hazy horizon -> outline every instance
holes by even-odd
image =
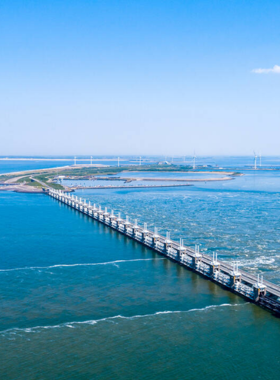
[[[66,154],[62,155],[56,154],[36,155],[27,154],[23,155],[0,155],[0,160],[7,159],[18,159],[23,158],[30,159],[34,158],[34,159],[38,158],[46,159],[51,158],[74,160],[75,156],[77,160],[89,160],[91,159],[96,160],[104,158],[113,159],[123,158],[140,159],[151,158],[164,160],[165,159],[183,160],[184,158],[193,160],[194,155],[171,155],[149,154],[144,155],[128,154],[124,155],[112,154],[101,154],[97,155],[91,154]],[[218,155],[210,154],[195,154],[195,159],[204,158],[243,158],[254,159],[254,154],[244,155],[226,155],[216,154]],[[257,159],[272,158],[280,158],[280,154],[278,155],[264,155],[256,154]]]

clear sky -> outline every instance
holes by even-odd
[[[252,154],[253,150],[266,154],[280,154],[280,0],[258,0],[81,0],[20,0],[1,0],[0,5],[0,155],[89,154],[161,154],[165,155],[198,154]]]

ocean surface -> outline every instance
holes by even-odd
[[[50,160],[46,161],[34,160],[0,160],[0,174],[7,173],[9,173],[19,171],[32,170],[49,168],[60,167],[64,166],[73,165],[73,162],[69,161],[54,161]],[[85,162],[80,162],[83,163]]]
[[[256,379],[275,379],[279,378],[280,352],[280,321],[268,312],[165,259],[152,251],[45,195],[0,192],[0,335],[1,379],[77,379],[81,380],[138,379]],[[78,190],[76,194],[135,219],[141,224],[147,222],[149,228],[157,227],[163,235],[169,230],[173,239],[183,238],[186,245],[200,244],[200,249],[209,254],[217,252],[219,258],[229,262],[238,260],[242,268],[254,273],[262,273],[266,279],[280,284],[280,171],[257,171],[240,169],[244,175],[225,182],[200,182],[184,188]]]
[[[65,156],[60,158],[62,160],[56,159],[53,157],[38,157],[31,160],[30,157],[26,157],[26,159],[18,159],[14,156],[12,160],[2,160],[6,157],[0,157],[0,174],[14,172],[14,171],[20,171],[42,169],[60,167],[74,165],[74,161],[73,157]],[[106,160],[106,158],[98,157],[92,157],[95,159],[91,162],[94,164],[108,165],[117,166],[118,164],[117,160]],[[77,158],[77,164],[90,164],[90,157],[85,157],[85,159],[81,158]],[[133,163],[131,160],[126,160],[125,158],[120,161],[120,166],[125,165],[129,165]]]

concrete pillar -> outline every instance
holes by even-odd
[[[142,236],[142,242],[145,242],[146,237],[148,236],[149,232],[147,228],[147,223],[144,223],[144,228],[141,232]]]
[[[121,224],[123,223],[121,216],[121,214],[119,211],[118,216],[116,220],[116,228],[119,229]]]
[[[216,278],[220,271],[220,264],[217,259],[217,254],[213,253],[213,259],[210,265],[210,275],[212,278]]]
[[[96,211],[96,204],[93,204],[92,211],[93,215]]]
[[[156,246],[157,241],[158,243],[159,238],[158,231],[157,227],[154,227],[154,233],[152,237],[152,244],[155,248]]]
[[[170,232],[166,232],[166,238],[164,244],[164,250],[167,254],[168,253],[168,249],[171,247]]]
[[[202,255],[199,252],[199,245],[195,245],[195,253],[193,257],[192,258],[192,262],[193,268],[198,269],[200,265],[201,261],[201,259]]]
[[[137,219],[134,220],[134,225],[132,226],[133,236],[134,237],[136,237],[136,234],[139,228],[139,226],[137,224]]]
[[[240,273],[238,268],[238,264],[237,262],[235,263],[234,261],[233,266],[233,271],[229,274],[230,276],[230,285],[233,289],[234,288],[238,287],[241,282],[241,273]]]
[[[113,222],[118,218],[114,215],[114,211],[112,210],[111,209],[111,214],[109,216],[109,222],[110,226],[113,226]]]
[[[110,225],[113,226],[113,222],[115,222],[117,218],[115,215],[110,215],[109,217],[110,221]]]
[[[180,238],[180,242],[179,247],[177,250],[177,259],[180,260],[182,259],[182,254],[183,256],[186,252],[186,247],[184,246],[184,242],[182,238]]]
[[[92,206],[90,200],[88,203],[87,212],[89,215],[92,215]]]
[[[126,220],[124,224],[124,229],[125,233],[128,233],[128,228],[130,228],[131,224],[129,221],[129,217],[127,216],[126,215]]]
[[[263,277],[262,275],[260,279],[260,275],[258,273],[258,278],[257,282],[253,285],[254,295],[254,299],[257,303],[259,300],[260,296],[265,296],[266,294],[266,286],[263,282]]]
[[[107,207],[105,207],[103,214],[103,221],[106,222],[106,218],[110,215],[109,214],[107,211]]]

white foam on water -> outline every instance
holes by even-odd
[[[107,317],[95,320],[78,321],[68,322],[56,325],[42,326],[38,326],[27,328],[13,328],[1,331],[0,330],[0,335],[8,334],[13,335],[19,332],[34,333],[39,332],[44,329],[54,329],[66,327],[71,328],[75,328],[76,325],[94,325],[101,322],[108,321],[113,321],[117,319],[132,320],[140,318],[146,318],[153,317],[166,314],[180,314],[196,312],[202,312],[211,309],[226,307],[232,307],[243,306],[249,304],[247,301],[246,303],[230,304],[227,303],[218,305],[210,305],[203,308],[197,308],[186,310],[176,311],[159,311],[151,314],[147,314],[130,316],[126,316],[118,315],[110,317]]]
[[[239,265],[240,267],[247,266],[268,265],[270,265],[274,263],[276,258],[270,257],[261,256],[253,260],[245,260],[240,262]]]
[[[146,259],[141,259],[121,260],[117,260],[108,262],[94,263],[86,263],[66,264],[59,264],[43,267],[28,267],[18,268],[4,269],[0,269],[0,272],[23,271],[24,270],[38,270],[42,269],[44,270],[54,268],[70,267],[85,266],[89,266],[110,265],[114,265],[118,267],[116,264],[121,263],[137,262],[142,261],[151,261],[166,260],[166,258],[148,258]]]

